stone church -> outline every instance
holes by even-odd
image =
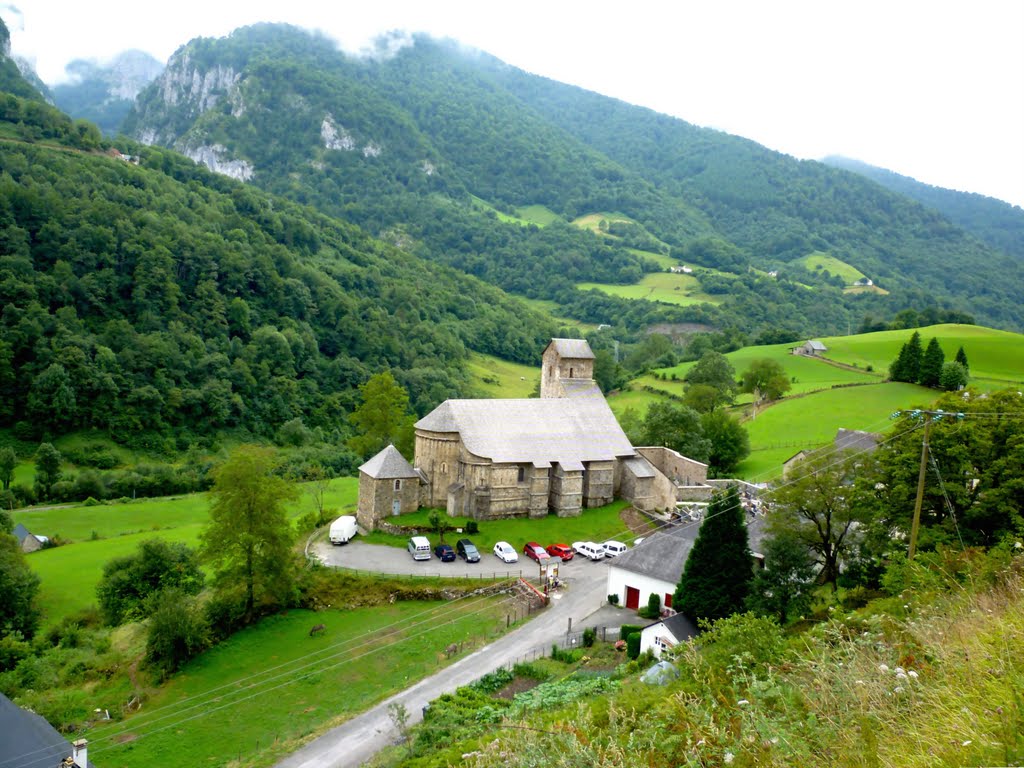
[[[594,355],[585,339],[553,339],[543,352],[540,399],[448,399],[415,424],[415,456],[412,466],[391,445],[360,468],[358,515],[360,525],[370,531],[382,517],[412,511],[419,506],[445,508],[449,516],[482,520],[512,517],[577,516],[586,508],[604,505],[623,497],[642,510],[674,509],[680,487],[699,486],[706,481],[707,466],[664,448],[633,448],[593,378]]]

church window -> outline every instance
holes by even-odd
[[[518,469],[518,474],[517,481],[521,483],[525,481],[525,467],[520,466]]]
[[[396,491],[400,491],[401,489],[401,480],[397,478],[394,482],[394,490]]]
[[[447,466],[446,462],[442,462],[441,467],[441,473],[446,475],[447,471]]]
[[[574,369],[571,367],[570,366],[569,373],[569,379],[574,378]]]

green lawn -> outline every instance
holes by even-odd
[[[685,306],[702,303],[718,304],[722,301],[721,297],[703,293],[698,278],[693,275],[677,273],[659,272],[646,274],[639,283],[628,285],[621,285],[594,283],[579,283],[576,287],[583,291],[596,289],[608,294],[634,300],[641,299]]]
[[[527,398],[532,394],[540,379],[540,366],[529,366],[511,362],[489,355],[473,352],[470,356],[467,366],[473,386],[482,398]]]
[[[604,507],[584,510],[579,517],[560,518],[554,515],[536,519],[511,519],[479,522],[479,533],[469,536],[480,551],[485,563],[489,560],[499,563],[490,552],[497,541],[507,541],[520,552],[527,541],[536,541],[544,546],[554,543],[571,543],[577,540],[589,540],[600,541],[624,536],[628,533],[618,514],[629,504],[625,501],[617,501]],[[428,510],[420,510],[416,512],[388,519],[392,522],[405,525],[421,525],[425,531],[429,528]],[[406,546],[407,538],[376,531],[365,537],[366,541],[400,547]],[[464,525],[467,519],[461,518],[450,519],[445,516],[445,521],[452,525]],[[456,533],[446,534],[446,540],[453,542],[461,536]],[[428,534],[433,543],[437,543],[433,534]],[[526,559],[521,557],[520,564]]]
[[[296,610],[262,620],[195,659],[147,700],[143,710],[129,719],[87,732],[91,757],[107,768],[125,768],[162,764],[179,766],[268,765],[297,748],[301,742],[347,719],[447,664],[442,650],[451,643],[465,642],[467,647],[477,647],[504,630],[506,613],[501,596],[439,603],[403,602],[378,607],[315,612]],[[310,627],[321,622],[327,626],[323,635],[309,637]],[[97,706],[116,710],[122,702],[97,702]]]
[[[608,403],[617,417],[621,415],[627,408],[634,408],[642,418],[651,403],[664,399],[655,394],[639,389],[629,388],[610,394],[607,398]]]
[[[527,223],[536,225],[542,227],[546,226],[562,217],[541,204],[522,207],[516,209],[518,216]]]
[[[813,449],[832,443],[839,427],[874,432],[886,432],[891,424],[890,416],[896,410],[929,405],[940,395],[937,391],[909,384],[883,383],[873,385],[829,390],[781,401],[765,409],[753,419],[745,422],[751,442],[751,455],[738,467],[737,476],[753,482],[767,481],[781,474],[781,463],[802,449]]]

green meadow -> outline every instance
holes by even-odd
[[[817,448],[832,443],[839,428],[882,433],[889,429],[891,414],[896,410],[927,406],[939,396],[940,392],[915,385],[900,383],[881,383],[873,385],[826,390],[800,397],[787,398],[761,410],[755,417],[744,422],[750,438],[751,454],[738,468],[738,477],[754,482],[767,481],[781,474],[782,462],[799,451]]]
[[[527,398],[532,394],[539,382],[540,376],[539,366],[530,366],[506,361],[493,356],[472,352],[466,368],[470,374],[473,387],[480,397],[489,398]]]
[[[56,536],[71,543],[29,554],[28,561],[41,580],[40,601],[44,611],[44,625],[50,625],[95,603],[95,588],[101,577],[104,564],[111,559],[133,553],[140,542],[153,538],[183,542],[194,547],[209,514],[208,497],[204,493],[92,506],[74,505],[51,508],[16,510],[13,514],[14,523],[22,523],[31,531],[52,537]],[[351,477],[331,480],[325,495],[325,507],[337,510],[339,514],[353,512],[357,500],[358,478]],[[297,519],[315,510],[310,484],[301,484],[299,497],[290,505],[290,517]]]
[[[703,292],[698,278],[693,275],[665,272],[647,273],[637,284],[622,285],[595,283],[580,283],[575,287],[584,291],[594,289],[599,290],[610,295],[628,299],[640,299],[684,306],[703,303],[716,304],[721,303],[722,299]]]
[[[318,611],[295,610],[262,620],[196,658],[147,699],[144,709],[126,720],[103,724],[85,733],[97,764],[113,768],[162,764],[173,755],[172,765],[269,765],[310,738],[368,708],[449,663],[442,652],[450,643],[464,643],[474,649],[505,629],[503,596],[444,602],[400,602],[376,607]],[[324,623],[324,633],[309,637],[310,626]],[[120,702],[96,702],[113,712]]]
[[[827,271],[832,275],[836,275],[840,277],[849,285],[867,276],[851,265],[824,252],[814,252],[795,261],[794,263],[801,265],[810,272]]]

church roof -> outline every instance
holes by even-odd
[[[467,450],[475,455],[499,463],[533,463],[558,462],[564,467],[590,461],[608,461],[636,454],[603,397],[597,391],[594,396],[578,396],[570,398],[469,400],[448,400],[415,424],[417,429],[434,432],[459,433]]]
[[[580,359],[592,359],[595,357],[586,340],[580,339],[571,339],[553,338],[549,344],[549,347],[553,345],[556,351],[561,358]]]
[[[420,476],[393,445],[389,445],[361,466],[359,470],[373,478],[380,479],[413,478]]]
[[[12,766],[16,765],[20,768],[51,768],[61,764],[62,760],[72,755],[72,745],[42,717],[19,707],[9,700],[4,694],[0,693],[0,733],[3,737],[0,741],[0,764]]]

